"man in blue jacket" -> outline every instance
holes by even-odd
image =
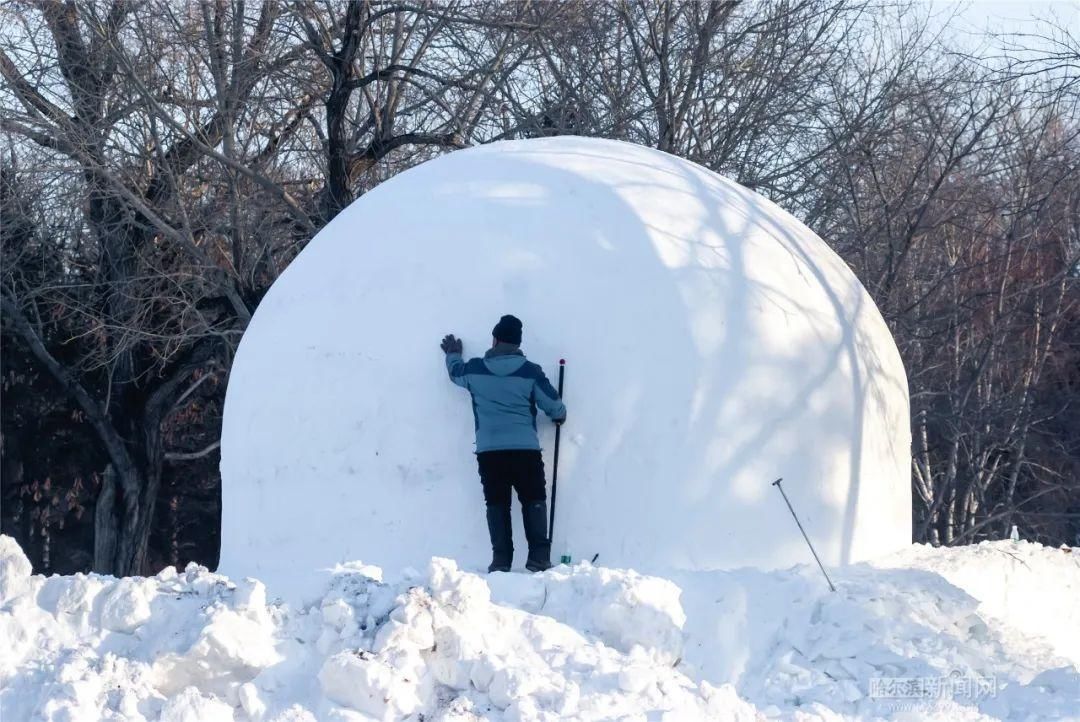
[[[493,344],[483,357],[463,361],[462,342],[453,335],[447,335],[440,345],[446,356],[446,365],[451,381],[471,392],[476,434],[476,452],[480,477],[487,507],[487,520],[493,551],[489,572],[510,570],[513,557],[511,514],[511,488],[518,493],[529,551],[526,568],[533,572],[551,568],[547,523],[546,487],[543,463],[536,428],[537,406],[559,425],[566,419],[566,408],[539,366],[527,360],[521,350],[522,322],[511,315],[504,315],[493,329]]]

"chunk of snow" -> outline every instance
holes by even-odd
[[[101,624],[105,629],[125,633],[132,633],[150,617],[151,613],[150,597],[153,593],[153,587],[146,581],[140,581],[134,578],[123,578],[116,583],[105,599],[101,614]]]
[[[18,594],[24,590],[32,572],[31,564],[19,545],[12,537],[1,535],[0,540],[0,607],[5,604]]]
[[[187,687],[163,705],[158,722],[233,722],[234,716],[232,707],[213,697],[201,693],[194,687]]]
[[[318,678],[324,694],[335,703],[357,710],[378,719],[392,719],[404,717],[419,709],[423,703],[418,694],[418,680],[408,678],[384,660],[369,653],[347,651],[339,653],[325,661],[319,673]]]

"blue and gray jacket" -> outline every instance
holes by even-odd
[[[459,353],[446,354],[446,365],[451,381],[471,392],[476,434],[476,452],[517,449],[540,450],[536,429],[537,406],[553,420],[562,421],[566,416],[566,408],[539,365],[528,361],[518,347],[507,344],[499,344],[485,353],[484,358],[473,358],[466,362]]]

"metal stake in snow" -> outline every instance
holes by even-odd
[[[779,478],[772,483],[780,492],[798,526],[827,582],[831,591],[835,592],[836,590],[818,556],[809,538],[797,516],[789,500],[781,486],[782,478]]]
[[[553,534],[555,513],[556,491],[560,438],[561,424],[556,424],[555,439],[553,457],[553,465],[551,495],[551,502],[548,541],[550,545],[553,541]],[[557,390],[560,400],[563,395],[564,378],[565,368],[565,359],[559,359],[559,367],[558,386]]]

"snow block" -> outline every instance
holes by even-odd
[[[101,614],[101,623],[104,628],[113,631],[131,634],[151,617],[150,598],[155,594],[152,583],[132,577],[120,579],[105,599]]]
[[[345,651],[327,659],[319,674],[319,682],[326,697],[335,703],[361,712],[377,719],[400,719],[420,709],[422,702],[417,693],[417,681],[402,674],[400,670],[383,660],[364,652]]]
[[[32,566],[25,554],[14,538],[6,535],[0,535],[0,606],[2,606],[25,589],[32,573]]]
[[[743,567],[777,568],[811,560],[804,542],[772,482],[778,476],[826,565],[869,559],[910,544],[910,438],[907,380],[895,343],[874,303],[845,263],[815,233],[765,198],[695,164],[648,148],[613,141],[560,137],[497,143],[455,152],[401,173],[355,201],[318,234],[277,280],[259,306],[238,349],[229,379],[222,435],[223,517],[221,569],[233,576],[257,576],[277,595],[314,595],[334,564],[354,559],[388,568],[423,567],[432,556],[453,557],[466,569],[486,565],[490,551],[473,449],[473,419],[467,392],[449,383],[438,343],[447,332],[463,337],[466,356],[480,356],[491,344],[490,329],[503,313],[513,313],[524,322],[523,350],[555,379],[559,358],[567,358],[565,398],[570,414],[562,436],[554,553],[652,572]],[[554,427],[543,417],[537,420],[549,477]],[[524,536],[515,513],[517,548],[524,551]]]
[[[196,687],[188,687],[179,694],[171,699],[163,706],[160,716],[160,722],[233,722],[234,716],[232,707],[212,696],[203,695]]]

